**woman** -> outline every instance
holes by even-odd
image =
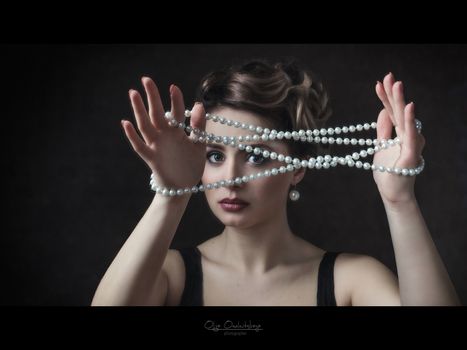
[[[415,176],[403,176],[374,170],[374,177],[386,210],[396,257],[398,278],[380,262],[368,256],[354,254],[327,252],[295,235],[290,229],[286,213],[289,191],[303,179],[307,167],[298,167],[275,176],[265,176],[205,191],[210,209],[225,226],[222,233],[191,249],[173,250],[169,248],[192,192],[169,197],[157,193],[147,211],[119,252],[102,279],[93,300],[92,305],[356,305],[459,305],[459,300],[426,226],[414,194]],[[253,135],[252,131],[213,121],[212,115],[272,130],[305,130],[321,128],[330,114],[327,96],[321,85],[316,83],[309,72],[303,71],[295,64],[271,64],[260,61],[253,61],[243,65],[212,73],[203,79],[199,92],[199,102],[191,109],[190,127],[220,136],[237,136]],[[145,76],[142,80],[147,96],[149,109],[147,111],[139,93],[131,89],[129,93],[140,136],[131,122],[122,120],[122,126],[134,150],[148,164],[159,187],[180,189],[191,188],[201,181],[203,186],[227,179],[234,179],[284,165],[277,159],[263,157],[263,151],[305,159],[319,152],[313,143],[295,142],[291,139],[278,139],[261,142],[250,140],[243,144],[261,148],[261,153],[257,154],[214,142],[194,142],[197,136],[169,126],[155,83]],[[376,85],[376,92],[384,106],[377,119],[377,139],[390,139],[394,125],[401,144],[374,153],[374,164],[404,168],[414,168],[420,165],[421,153],[425,143],[423,136],[416,130],[413,103],[405,104],[402,83],[395,81],[391,73]],[[182,92],[174,85],[170,86],[171,115],[179,123],[185,121],[185,110]],[[298,193],[291,190],[289,198],[297,199]]]

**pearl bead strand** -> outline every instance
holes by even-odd
[[[278,131],[238,122],[207,113],[205,119],[254,132],[256,135],[247,135],[235,137],[217,136],[186,125],[182,122],[177,122],[170,112],[165,112],[165,118],[170,126],[179,128],[194,134],[193,143],[220,143],[251,153],[283,162],[287,165],[240,177],[234,179],[224,180],[204,185],[175,189],[158,186],[155,182],[154,174],[151,174],[150,185],[153,191],[164,196],[179,196],[184,194],[202,192],[209,190],[241,184],[264,177],[274,176],[305,167],[312,169],[327,169],[340,165],[359,168],[405,176],[414,176],[419,174],[423,171],[425,164],[423,157],[419,166],[415,168],[393,168],[372,164],[359,160],[382,150],[400,144],[399,138],[385,140],[332,137],[331,135],[337,135],[372,129],[376,129],[376,122],[324,129],[304,130],[288,132]],[[307,160],[302,160],[274,152],[243,144],[242,142],[278,140],[284,139],[313,143],[321,143],[368,146],[373,146],[343,157],[329,155],[312,157]],[[417,130],[420,134],[422,127],[421,121],[415,120]],[[185,114],[186,119],[191,116],[191,112],[187,110]]]

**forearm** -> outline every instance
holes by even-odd
[[[397,205],[384,203],[388,219],[394,249],[398,275],[401,300],[402,305],[460,305],[457,294],[430,234],[417,202],[414,198],[412,201]]]
[[[187,205],[189,200],[189,196],[175,197],[165,197],[156,195],[148,209],[124,244],[104,275],[98,287],[92,303],[94,305],[118,305],[131,304],[146,299],[147,295],[152,289],[160,272],[170,245]]]

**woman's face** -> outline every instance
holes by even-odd
[[[241,228],[249,227],[278,215],[285,209],[290,185],[298,182],[304,176],[304,170],[300,169],[300,171],[281,173],[275,176],[263,177],[238,185],[205,191],[208,203],[215,216],[226,226],[233,226]],[[232,179],[287,165],[282,162],[244,151],[222,144],[216,143],[207,145],[206,152],[206,162],[204,172],[201,180],[204,185],[222,180]],[[249,112],[222,107],[215,110],[210,113],[232,120],[251,125],[272,128],[265,119]],[[208,120],[206,126],[206,131],[217,136],[228,136],[255,135],[251,131]],[[288,147],[281,141],[259,141],[242,142],[259,147],[280,154],[289,155]],[[232,211],[218,203],[225,198],[239,198],[249,204],[238,211]]]

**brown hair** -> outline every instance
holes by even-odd
[[[296,61],[283,62],[271,64],[263,60],[253,60],[246,63],[210,73],[202,79],[198,92],[198,101],[202,102],[208,113],[217,107],[224,106],[239,110],[250,111],[268,120],[279,131],[295,131],[322,128],[331,114],[328,95],[321,83],[316,80],[313,73],[300,68]],[[322,148],[313,143],[283,139],[288,145],[292,155],[303,159],[306,155],[319,154]]]

